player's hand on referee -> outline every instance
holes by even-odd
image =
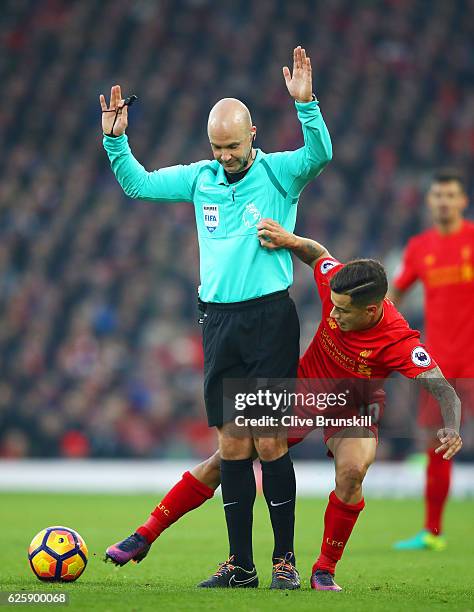
[[[257,235],[261,246],[267,249],[272,250],[282,248],[291,248],[294,239],[294,235],[287,231],[279,224],[275,221],[271,219],[262,219],[257,225],[258,234]]]
[[[121,87],[117,85],[111,87],[110,104],[108,107],[103,93],[99,97],[102,113],[102,129],[104,134],[110,135],[113,127],[113,136],[119,136],[124,134],[128,125],[128,107],[124,103],[121,93]],[[117,109],[119,109],[117,114]]]
[[[438,453],[444,452],[443,459],[449,460],[461,449],[462,445],[462,440],[460,434],[453,429],[443,428],[438,431],[437,436],[441,443],[440,447],[436,448],[435,453],[440,454]]]
[[[283,67],[283,73],[288,91],[293,98],[298,102],[308,102],[312,100],[312,71],[310,58],[306,56],[305,49],[299,46],[294,49],[293,56],[293,73],[291,74],[287,66]]]

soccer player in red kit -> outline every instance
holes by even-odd
[[[474,223],[464,219],[463,215],[468,203],[463,181],[459,174],[451,170],[443,170],[435,174],[427,195],[427,201],[434,223],[433,227],[411,238],[405,250],[400,268],[394,279],[390,295],[393,302],[398,305],[402,297],[416,281],[423,283],[425,302],[424,312],[426,341],[431,353],[445,376],[454,384],[463,404],[472,414],[474,395],[474,319],[472,315],[474,304]],[[396,543],[395,548],[402,550],[415,550],[422,549],[443,550],[446,545],[442,532],[442,517],[450,486],[452,463],[444,461],[434,451],[437,441],[436,432],[440,425],[439,411],[430,396],[423,394],[420,399],[419,424],[424,431],[428,459],[427,463],[425,493],[425,527],[413,537]]]
[[[261,246],[269,250],[287,248],[313,268],[315,281],[322,304],[322,318],[312,342],[300,361],[298,376],[300,384],[306,379],[335,380],[373,382],[368,401],[380,396],[382,382],[392,371],[398,371],[410,378],[416,379],[439,400],[444,422],[439,434],[440,444],[436,450],[449,460],[462,446],[459,434],[460,403],[454,390],[444,378],[438,367],[420,341],[418,332],[412,329],[390,301],[385,298],[388,286],[384,269],[378,262],[371,260],[356,260],[345,265],[333,258],[324,247],[314,241],[298,237],[286,231],[275,221],[264,219],[258,225],[258,236]],[[320,553],[312,569],[311,588],[318,590],[342,590],[334,581],[335,570],[359,515],[364,506],[362,483],[369,467],[375,458],[378,431],[375,423],[354,435],[354,431],[330,423],[324,430],[324,440],[335,462],[335,489],[331,492],[324,518],[324,533]],[[189,473],[168,493],[146,522],[131,536],[107,549],[105,556],[121,566],[130,559],[141,560],[147,554],[151,544],[163,530],[185,513],[201,504],[212,495],[219,484],[219,456],[215,455]],[[232,558],[219,566],[216,575],[238,572]],[[360,416],[361,405],[355,404],[344,408],[344,418]],[[287,569],[285,559],[281,559],[278,570],[283,578]],[[291,446],[302,438],[288,441]]]

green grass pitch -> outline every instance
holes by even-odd
[[[144,561],[138,565],[130,564],[120,569],[102,562],[103,552],[107,545],[129,535],[154,506],[159,496],[78,495],[60,494],[4,494],[0,494],[0,591],[61,591],[70,594],[69,610],[175,610],[184,611],[205,610],[299,611],[320,609],[360,611],[385,610],[428,610],[463,611],[474,610],[473,572],[474,562],[474,501],[450,501],[446,517],[446,529],[449,547],[444,553],[419,552],[409,553],[391,551],[391,543],[399,537],[411,535],[421,523],[422,505],[420,500],[387,500],[369,499],[338,568],[337,580],[344,588],[343,593],[323,593],[310,591],[308,580],[310,569],[320,544],[325,500],[300,498],[297,505],[296,550],[298,565],[302,579],[302,590],[295,592],[275,592],[267,590],[270,579],[272,540],[266,506],[261,496],[256,501],[254,525],[254,549],[261,587],[256,590],[209,591],[195,588],[196,583],[209,576],[226,557],[227,549],[224,521],[220,497],[212,500],[183,519],[162,535]],[[80,532],[89,547],[89,564],[83,576],[74,584],[43,584],[34,577],[27,562],[27,548],[32,537],[41,529],[54,524],[65,525]]]

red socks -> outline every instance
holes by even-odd
[[[334,575],[336,565],[342,556],[346,544],[361,511],[366,506],[363,498],[359,503],[350,505],[343,502],[337,497],[333,490],[329,497],[329,501],[324,518],[324,532],[320,555],[313,567],[313,572],[316,570],[324,570],[329,572]]]
[[[136,530],[139,534],[145,537],[150,544],[154,542],[164,530],[188,512],[200,506],[214,495],[214,490],[197,479],[188,471],[183,474],[181,480],[167,493],[163,499],[154,510],[146,522]]]
[[[442,516],[444,508],[449,492],[452,468],[452,461],[443,460],[442,453],[438,454],[432,449],[428,451],[428,462],[426,474],[425,497],[425,528],[435,535],[440,535],[442,528]]]

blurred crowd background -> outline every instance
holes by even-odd
[[[291,61],[293,47],[301,43],[312,58],[315,90],[333,141],[334,158],[323,174],[305,190],[300,203],[297,231],[321,241],[342,260],[361,255],[379,258],[392,271],[409,236],[429,224],[423,198],[433,168],[450,165],[470,176],[474,150],[474,2],[470,0],[259,0],[254,2],[198,0],[3,0],[0,24],[0,78],[2,85],[0,120],[0,457],[204,457],[215,448],[215,433],[207,428],[202,394],[202,356],[197,318],[198,252],[192,205],[133,202],[123,195],[111,171],[101,141],[99,93],[108,94],[113,83],[140,97],[130,112],[129,137],[135,156],[149,169],[211,157],[206,128],[208,110],[221,97],[236,96],[249,106],[258,129],[257,146],[266,151],[294,149],[302,144],[300,127],[280,69]],[[402,458],[416,449],[416,403],[407,401],[386,409],[387,423],[412,432],[398,439],[389,436],[380,449],[384,458]],[[302,317],[304,350],[316,328],[320,312],[310,272],[297,262],[292,293]],[[321,458],[325,453],[319,438],[297,450],[298,457]],[[405,312],[413,325],[421,325],[422,303],[417,299],[407,302]],[[460,459],[474,458],[474,444],[468,440]]]

